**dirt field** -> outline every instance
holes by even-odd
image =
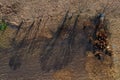
[[[9,26],[5,32],[4,34],[0,33],[1,37],[0,38],[0,80],[120,80],[120,49],[119,51],[120,45],[120,40],[119,42],[120,36],[119,37],[120,31],[120,27],[119,29],[120,21],[120,1],[118,0],[114,0],[113,4],[110,4],[113,2],[109,0],[109,4],[108,5],[107,0],[87,0],[87,2],[84,0],[19,0],[5,0],[0,0],[0,17],[2,17],[8,22],[13,25],[17,25],[17,28],[19,24],[23,21],[22,27],[19,33],[16,38],[15,36],[16,32],[16,28],[11,27]],[[85,33],[82,29],[82,23],[87,19],[94,16],[99,12],[103,10],[104,7],[108,7],[108,9],[106,9],[106,18],[109,20],[110,24],[110,30],[111,34],[110,43],[112,46],[113,50],[113,54],[112,59],[110,57],[106,56],[104,61],[102,62],[96,59],[94,56],[91,52],[87,52],[87,50],[90,50],[86,34]],[[74,41],[72,42],[71,40],[72,45],[70,49],[68,46],[71,45],[66,41],[70,41],[66,39],[67,33],[63,33],[66,31],[61,31],[62,34],[55,33],[56,32],[58,27],[62,24],[65,15],[68,10],[69,10],[68,16],[64,26],[66,27],[70,27],[70,30],[75,24],[76,17],[78,14],[80,15],[76,24],[77,24],[74,36]],[[16,60],[18,60],[18,67],[15,71],[10,68],[10,59],[15,57],[13,56],[17,56]],[[53,35],[53,33],[57,34],[60,36],[58,38],[53,40],[55,43],[50,40],[56,35]],[[19,45],[17,48],[15,44],[20,42],[21,40],[22,45]],[[13,37],[14,38],[16,39],[16,43],[12,42]],[[51,41],[51,47],[47,46],[50,41]],[[64,54],[66,50],[71,52],[66,52],[69,54]],[[34,42],[31,41],[32,37],[34,40]],[[43,56],[41,60],[41,55],[43,55]],[[44,56],[45,54],[45,58],[44,60]],[[43,60],[43,62],[39,62]],[[38,20],[41,19],[41,21]],[[32,25],[33,22],[33,27]],[[31,50],[34,49],[33,51]]]

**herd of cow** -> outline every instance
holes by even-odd
[[[89,41],[92,45],[92,51],[95,56],[96,57],[100,60],[103,60],[105,55],[112,56],[112,50],[111,46],[109,42],[110,34],[108,27],[108,24],[106,18],[105,20],[105,15],[103,14],[99,14],[95,19],[93,24],[90,23],[92,22],[84,22],[83,27],[84,25],[83,30],[87,29],[85,28],[88,27],[92,27],[93,31],[93,32],[88,34],[88,37]]]

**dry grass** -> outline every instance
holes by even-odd
[[[4,33],[3,34],[1,30],[0,35],[1,35],[0,38],[0,47],[3,48],[9,48],[10,46],[10,40],[13,35],[13,30],[9,28],[8,27]]]
[[[85,63],[86,67],[86,71],[88,72],[89,76],[90,79],[93,80],[102,80],[100,79],[105,80],[114,80],[115,79],[114,75],[115,73],[113,67],[111,69],[110,64],[109,62],[111,61],[105,61],[107,62],[106,64],[104,60],[104,62],[99,61],[92,56],[89,55],[86,59],[86,65]]]
[[[58,71],[53,74],[53,78],[56,80],[72,80],[72,75],[73,77],[72,71],[69,69],[62,69]]]

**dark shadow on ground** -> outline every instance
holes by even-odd
[[[24,55],[26,55],[29,48],[28,49],[29,46],[32,41],[32,45],[34,45],[33,42],[35,42],[36,36],[38,31],[35,31],[39,29],[37,28],[40,26],[35,27],[36,29],[36,30],[32,29],[34,28],[35,24],[34,26],[35,22],[34,20],[31,24],[32,25],[29,25],[28,29],[26,29],[28,30],[22,33],[21,34],[20,30],[23,24],[23,23],[22,21],[18,27],[18,29],[17,29],[11,42],[11,46],[12,46],[11,52],[13,56],[11,57],[9,61],[9,65],[12,70],[16,70],[16,69],[20,68],[20,67],[22,64],[22,60],[21,60]],[[34,31],[35,34],[31,35],[33,36],[33,39],[30,40],[28,39],[31,33],[32,32]],[[18,36],[22,34],[25,34],[21,37],[23,38],[19,41],[17,41],[17,37],[20,38],[20,37]],[[31,47],[30,48],[31,48],[35,47],[33,46]]]
[[[15,55],[11,57],[9,61],[9,65],[12,70],[16,70],[16,69],[20,68],[21,64],[22,64],[21,60],[21,56]]]
[[[63,39],[62,40],[60,36],[62,35],[62,31],[63,31],[61,28],[61,33],[59,33],[59,35],[55,36],[55,40],[54,37],[51,41],[47,42],[49,43],[45,48],[40,56],[40,64],[42,71],[48,72],[52,70],[58,70],[63,68],[69,64],[70,63],[71,63],[74,57],[75,56],[79,54],[85,54],[86,49],[88,45],[87,46],[87,41],[86,36],[85,36],[83,31],[81,30],[80,29],[78,34],[77,31],[77,27],[78,17],[80,16],[76,16],[74,20],[74,23],[73,21],[71,22],[72,24],[71,28],[70,25],[67,26],[68,29],[70,27],[70,29],[69,29],[65,32],[67,36],[68,35],[66,38]],[[61,26],[64,27],[66,26]],[[58,31],[60,30],[59,28]],[[83,32],[80,32],[81,31]],[[80,35],[82,36],[79,36]],[[78,51],[80,52],[77,52]]]

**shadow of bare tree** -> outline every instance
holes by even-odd
[[[12,70],[16,70],[16,69],[20,68],[21,64],[22,64],[21,60],[21,56],[15,55],[11,57],[9,61],[9,65]]]
[[[77,15],[74,21],[75,21],[73,24],[73,25],[70,30],[69,30],[66,32],[68,36],[68,38],[67,36],[64,40],[60,40],[60,35],[63,33],[61,33],[63,30],[63,28],[65,24],[67,18],[67,14],[66,14],[62,24],[61,28],[58,28],[57,32],[54,34],[57,35],[53,37],[53,38],[46,47],[44,51],[43,49],[43,52],[40,56],[40,60],[41,68],[43,71],[48,72],[51,70],[58,70],[66,66],[71,62],[75,55],[73,51],[74,47],[74,45],[73,47],[74,43],[76,35],[76,29],[79,15]],[[66,27],[68,28],[70,27],[68,26]],[[55,34],[58,33],[58,35]]]

